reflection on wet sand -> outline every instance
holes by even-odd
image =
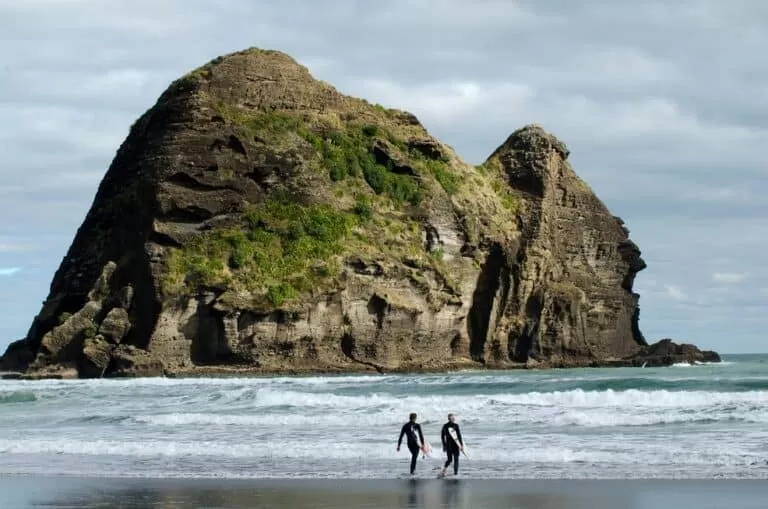
[[[476,483],[459,479],[448,479],[437,481],[413,479],[410,483],[407,503],[396,506],[412,509],[474,509],[480,507],[497,508],[533,509],[601,509],[605,507],[619,508],[615,504],[619,501],[616,496],[596,494],[590,495],[582,493],[528,491],[525,488],[500,492],[493,490],[484,490]],[[473,483],[475,489],[473,494]]]
[[[369,480],[199,480],[119,479],[23,477],[0,478],[1,509],[204,509],[297,509],[301,508],[328,509],[571,509],[717,509],[726,506],[730,509],[763,509],[768,495],[766,483],[737,481],[556,481],[492,481],[457,479]]]
[[[427,481],[416,479],[409,481],[408,504],[400,507],[427,509],[438,508],[444,508],[461,509],[470,507],[467,503],[466,499],[462,500],[461,494],[463,486],[461,479],[451,479],[440,481]]]
[[[577,509],[581,508],[600,509],[604,506],[592,496],[586,505],[579,504],[579,497],[565,493],[525,493],[498,489],[500,483],[495,483],[496,489],[488,489],[474,481],[455,479],[436,480],[414,479],[403,481],[263,481],[245,482],[217,481],[106,480],[88,479],[79,481],[79,486],[65,485],[53,490],[42,500],[38,499],[13,509],[32,507],[51,509],[75,508],[86,509],[175,509],[198,508],[233,509],[302,508],[325,509],[382,509],[386,508],[437,509],[503,508],[512,507],[523,509]],[[69,484],[61,478],[60,483]]]

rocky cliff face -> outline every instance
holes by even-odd
[[[501,295],[497,326],[493,327],[493,351],[498,352],[499,360],[508,359],[519,362],[580,363],[585,359],[609,359],[633,354],[646,343],[639,329],[638,294],[631,292],[635,275],[646,266],[636,245],[628,239],[628,232],[620,219],[613,216],[585,183],[576,175],[567,162],[568,150],[564,144],[538,127],[527,127],[511,135],[486,162],[513,189],[521,204],[519,212],[519,247],[513,260],[503,267],[505,293]]]
[[[615,218],[570,167],[565,145],[536,125],[515,131],[480,167],[465,164],[450,147],[431,137],[413,115],[345,96],[282,53],[252,49],[219,58],[173,83],[156,104],[135,123],[100,185],[91,208],[53,280],[50,294],[24,340],[12,344],[0,361],[0,370],[22,371],[31,377],[142,376],[242,371],[257,372],[431,370],[484,365],[498,367],[600,365],[637,360],[649,351],[638,327],[638,295],[632,292],[634,276],[646,266],[619,218]]]

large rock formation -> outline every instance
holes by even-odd
[[[19,371],[30,377],[144,376],[242,371],[273,372],[376,370],[432,370],[483,365],[496,367],[609,365],[630,363],[648,350],[638,325],[638,295],[632,292],[634,276],[646,266],[624,227],[570,168],[566,146],[537,125],[527,126],[513,133],[480,167],[465,164],[450,147],[431,137],[413,115],[343,95],[283,53],[253,49],[219,58],[173,83],[132,127],[100,185],[91,208],[53,280],[50,294],[24,340],[13,343],[0,361],[0,370]]]

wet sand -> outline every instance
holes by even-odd
[[[4,509],[58,508],[77,509],[264,509],[268,508],[361,509],[415,508],[492,509],[510,508],[525,509],[750,509],[763,509],[768,499],[768,483],[761,480],[643,481],[493,480],[436,479],[372,480],[262,480],[166,479],[114,479],[16,476],[2,476],[0,480],[0,506]]]

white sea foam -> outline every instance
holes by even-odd
[[[432,407],[445,406],[473,410],[492,405],[528,406],[591,407],[621,407],[678,408],[707,407],[715,404],[744,403],[768,405],[768,391],[724,392],[696,391],[673,391],[665,390],[645,391],[632,389],[620,391],[609,390],[601,391],[586,391],[579,389],[569,391],[533,392],[521,394],[478,394],[468,398],[464,396],[441,396],[437,395],[415,396],[394,395],[378,393],[350,396],[327,393],[316,393],[266,388],[261,388],[256,391],[253,403],[257,407],[291,406],[308,408],[329,407],[334,409],[385,406],[392,408],[418,407],[428,406]]]
[[[25,440],[0,440],[1,454],[104,456],[147,458],[217,458],[221,461],[232,459],[242,459],[279,461],[292,460],[349,460],[361,465],[380,462],[380,460],[397,461],[409,457],[404,447],[399,453],[394,450],[394,441],[367,446],[363,452],[360,447],[340,446],[335,439],[321,439],[298,446],[292,441],[274,440],[243,444],[223,441],[168,441],[148,440],[136,441],[57,439],[29,439]],[[682,465],[746,465],[762,459],[758,454],[747,454],[727,448],[719,448],[708,451],[695,451],[678,446],[658,447],[652,445],[635,445],[635,451],[626,451],[618,447],[602,450],[584,446],[578,448],[564,444],[525,444],[518,442],[504,448],[476,447],[471,449],[471,462],[493,462],[500,465],[529,464],[602,463],[632,465],[667,465],[675,463]],[[439,452],[424,461],[439,463],[442,457]]]
[[[461,406],[463,422],[472,424],[480,422],[502,422],[508,425],[532,425],[602,427],[627,427],[684,424],[739,423],[768,423],[768,405],[764,406],[762,411],[752,403],[718,404],[694,411],[684,408],[629,408],[622,412],[616,412],[613,408],[595,407],[565,407],[545,406],[523,410],[507,407],[481,405],[468,409]],[[409,410],[408,405],[399,406],[393,403],[374,410],[336,408],[335,412],[298,412],[262,413],[255,409],[242,413],[162,413],[130,417],[136,422],[159,427],[202,426],[230,426],[302,428],[320,426],[334,429],[348,427],[352,422],[356,427],[367,426],[399,426]],[[419,406],[423,422],[432,423],[440,421],[449,406],[440,404]]]
[[[674,363],[669,367],[693,367],[700,366],[717,367],[721,367],[733,365],[735,363],[728,361],[722,361],[720,362],[697,362],[693,364],[686,362]]]

